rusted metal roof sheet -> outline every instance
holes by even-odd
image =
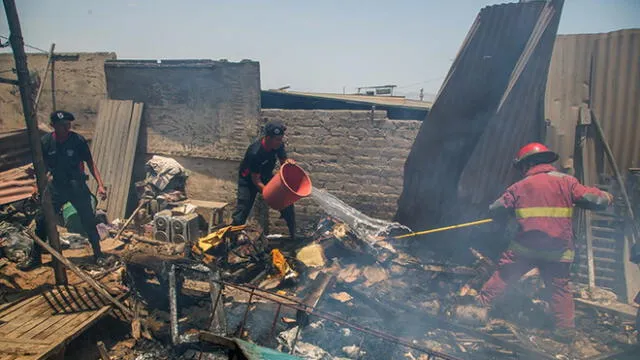
[[[32,165],[30,164],[24,166],[6,171],[0,173],[0,205],[3,205],[29,198],[37,189],[35,178]]]
[[[526,141],[541,139],[544,122],[543,97],[546,77],[563,2],[553,0],[495,5],[482,9],[471,28],[448,74],[429,115],[422,126],[405,165],[404,188],[399,203],[397,219],[416,230],[455,222],[485,212],[488,205],[513,179],[511,162],[514,153]],[[465,247],[460,243],[456,243],[455,248]]]
[[[590,106],[602,126],[620,169],[640,167],[640,99],[640,29],[628,29],[602,34],[562,35],[557,37],[548,78],[545,108],[546,116],[552,123],[547,135],[547,142],[560,153],[563,162],[573,156],[575,132],[580,106]]]

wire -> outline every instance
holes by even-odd
[[[48,53],[48,51],[42,49],[25,43],[24,46],[31,49],[39,51],[44,53]],[[8,42],[9,38],[9,37],[1,35],[0,34],[0,38],[6,39]]]

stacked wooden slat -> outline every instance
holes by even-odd
[[[143,108],[143,103],[135,103],[129,100],[101,100],[98,117],[92,143],[92,153],[94,160],[97,164],[106,187],[108,196],[107,200],[98,204],[98,208],[106,209],[108,219],[112,220],[125,217],[130,189]],[[92,192],[97,190],[95,179],[91,179],[89,185]]]

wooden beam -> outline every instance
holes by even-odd
[[[18,86],[19,84],[18,80],[2,78],[0,78],[0,83],[9,84]]]
[[[109,356],[105,346],[103,342],[102,341],[98,341],[96,346],[97,346],[101,360],[111,360],[110,356]]]
[[[134,211],[132,214],[126,221],[122,227],[116,234],[113,239],[118,239],[122,233],[127,227],[142,208],[143,206],[147,204],[148,200],[144,199],[138,206]]]
[[[56,227],[57,217],[52,205],[51,193],[47,191],[48,181],[46,174],[46,169],[43,158],[38,125],[33,113],[33,107],[30,77],[18,15],[14,0],[3,0],[10,31],[10,41],[13,52],[19,85],[23,111],[30,143],[34,168],[36,173],[36,178],[46,225],[47,235],[52,247],[47,244],[48,247],[57,253],[61,249],[58,232]],[[54,258],[53,265],[57,284],[68,284],[66,273],[62,264]]]
[[[52,43],[50,49],[47,62],[44,70],[42,74],[42,78],[40,84],[34,103],[33,108],[33,113],[36,118],[37,116],[37,112],[40,99],[44,86],[46,82],[46,74],[48,73],[52,60],[53,54],[55,47],[55,43]],[[40,124],[46,127],[49,132],[54,130],[47,124]]]

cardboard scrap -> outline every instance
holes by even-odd
[[[326,263],[326,259],[325,257],[324,250],[320,244],[311,244],[299,250],[297,254],[296,258],[307,266],[310,267],[324,267]]]
[[[330,294],[330,296],[331,298],[340,302],[343,303],[351,301],[353,298],[352,296],[345,292],[340,292],[338,293],[334,293]]]
[[[388,279],[388,274],[386,270],[382,268],[375,266],[367,266],[364,270],[364,275],[366,279],[365,286],[369,286]]]

